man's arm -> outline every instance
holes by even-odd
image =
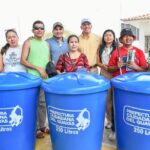
[[[148,66],[147,62],[146,61],[145,56],[142,50],[140,50],[138,51],[139,55],[139,64],[137,65],[134,61],[130,61],[130,63],[128,67],[133,69],[138,72],[142,72],[147,70]]]
[[[121,68],[123,64],[123,61],[122,60],[118,62],[118,53],[116,49],[115,51],[113,51],[109,60],[108,67],[108,71],[112,73],[113,73],[119,70],[120,66]]]
[[[138,72],[143,72],[147,70],[147,66],[138,66],[135,62],[131,61],[130,60],[130,65],[129,63],[128,67],[133,69]]]
[[[48,76],[45,71],[44,69],[43,71],[43,69],[39,67],[34,65],[27,61],[28,55],[29,57],[30,49],[30,40],[26,40],[23,45],[22,53],[21,58],[21,64],[22,64],[27,67],[30,68],[37,70],[40,74],[42,78],[47,78]]]
[[[114,66],[108,66],[108,71],[112,73],[116,72],[117,71],[122,67],[124,63],[123,63],[122,59],[116,63],[118,64]]]
[[[3,72],[3,66],[4,68],[3,63],[3,57],[1,53],[0,55],[0,72]]]

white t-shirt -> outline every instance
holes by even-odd
[[[9,47],[11,48],[8,48],[7,52],[3,54],[3,60],[4,68],[4,72],[26,72],[26,68],[22,65],[20,64],[20,60],[21,56],[22,48],[20,45],[19,47],[13,48]]]
[[[114,49],[112,47],[108,48],[105,47],[103,51],[101,59],[103,65],[104,64],[108,64],[110,57],[111,51]]]

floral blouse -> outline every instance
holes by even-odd
[[[85,54],[81,53],[79,57],[75,59],[71,59],[68,52],[62,55],[60,55],[59,59],[56,66],[56,69],[60,71],[61,72],[73,72],[77,71],[78,68],[86,68],[89,72],[90,68],[90,67],[88,63],[88,60]]]

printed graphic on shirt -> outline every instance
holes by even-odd
[[[122,58],[121,58],[123,62],[123,64],[122,68],[126,68],[127,58],[127,56],[122,56]]]
[[[121,67],[124,68],[127,70],[125,71],[130,71],[134,70],[128,67],[129,63],[129,59],[128,56],[123,56],[122,59],[124,65]],[[130,56],[129,55],[129,57],[130,57]]]
[[[127,56],[127,67],[130,63],[130,61],[135,61],[135,50],[129,50]],[[128,67],[126,69],[127,71],[131,71],[134,70]]]
[[[48,106],[48,115],[50,123],[54,125],[56,131],[65,134],[78,134],[82,131],[86,130],[90,125],[90,113],[87,108],[83,108],[82,110],[70,110],[55,108],[57,107]]]
[[[5,64],[7,65],[11,65],[9,66],[13,67],[17,65],[20,64],[20,57],[16,54],[18,53],[13,52],[9,53],[10,54],[6,57],[6,61]]]

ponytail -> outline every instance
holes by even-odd
[[[7,52],[7,51],[10,46],[7,42],[3,47],[2,46],[1,53],[2,55]]]

